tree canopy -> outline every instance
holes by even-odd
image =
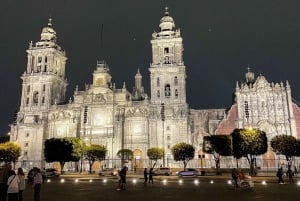
[[[20,145],[14,142],[5,142],[0,144],[0,160],[6,162],[16,162],[20,156],[21,154],[21,149]]]
[[[104,160],[106,155],[107,151],[106,147],[103,145],[92,144],[90,145],[86,145],[84,149],[85,157],[89,162],[89,170],[91,173],[91,169],[95,161],[99,160],[100,161]]]
[[[266,133],[263,131],[256,129],[236,129],[231,134],[232,138],[233,152],[233,156],[238,159],[242,157],[246,157],[250,165],[250,168],[254,168],[255,156],[260,155],[261,155],[267,152],[268,147]]]
[[[212,135],[208,136],[204,136],[203,141],[204,141],[203,146],[203,150],[205,153],[212,154],[214,158],[216,165],[216,169],[220,168],[220,156],[228,156],[232,155],[232,143],[231,136],[227,135]]]
[[[80,158],[82,154],[83,148],[83,142],[81,139],[72,137],[68,137],[64,138],[54,138],[48,139],[45,141],[44,154],[46,162],[59,162],[61,166],[61,170],[63,170],[64,165],[66,162],[73,161],[79,161]]]
[[[132,150],[128,149],[122,149],[117,152],[117,156],[121,159],[122,167],[126,161],[131,161],[133,157],[133,153]]]
[[[194,158],[195,153],[195,149],[192,145],[185,143],[181,143],[174,145],[171,149],[171,151],[175,161],[182,161],[184,165],[184,169],[185,171],[188,162]]]
[[[149,159],[154,161],[153,168],[154,168],[157,162],[157,160],[162,159],[164,155],[164,150],[162,148],[156,147],[152,147],[154,148],[149,148],[147,151],[147,155],[149,158]]]
[[[281,154],[285,156],[287,161],[290,162],[293,156],[297,156],[299,155],[299,151],[298,148],[300,143],[299,142],[296,138],[290,135],[278,135],[271,139],[271,146],[274,152],[278,154]]]

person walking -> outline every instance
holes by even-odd
[[[278,170],[276,174],[276,175],[278,178],[278,183],[280,184],[284,184],[283,175],[283,173],[282,168],[278,168]]]
[[[10,163],[6,163],[3,167],[0,168],[0,201],[6,201],[7,196],[7,192],[8,188],[7,183],[9,177],[9,173],[12,168],[11,164]]]
[[[149,173],[149,179],[148,183],[150,184],[150,181],[153,185],[153,177],[154,175],[153,168],[150,168]]]
[[[121,190],[122,181],[121,178],[121,172],[122,171],[118,170],[118,175],[117,173],[118,181],[116,190],[119,191]]]
[[[236,169],[237,168],[233,168],[232,173],[232,178],[234,181],[235,187],[238,188],[238,173]]]
[[[287,175],[289,179],[289,183],[294,183],[293,178],[293,173],[290,167],[289,167],[287,171]]]
[[[148,179],[148,175],[147,168],[144,168],[144,183],[143,183],[146,187]]]
[[[8,201],[18,201],[19,186],[20,182],[19,178],[16,174],[15,171],[11,170],[10,169],[9,176],[7,183],[8,187],[7,194]]]
[[[42,171],[38,168],[36,168],[36,172],[33,179],[34,196],[34,201],[40,201],[40,196],[41,186],[43,182],[43,178],[41,172]]]
[[[18,172],[17,172],[20,182],[19,187],[19,191],[18,195],[19,199],[18,201],[23,201],[23,191],[24,191],[26,186],[25,179],[25,175],[22,168],[18,168]]]

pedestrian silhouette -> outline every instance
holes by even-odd
[[[283,173],[282,168],[278,168],[278,170],[276,174],[276,175],[278,178],[278,183],[281,184],[282,183],[283,185],[284,182],[283,177]]]
[[[148,179],[148,175],[147,168],[145,168],[144,171],[144,183],[142,183],[146,186]]]
[[[152,183],[153,185],[153,177],[154,175],[153,168],[150,168],[149,175],[149,182],[147,183]]]

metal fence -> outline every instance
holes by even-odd
[[[154,161],[147,159],[136,159],[129,161],[122,162],[120,159],[108,159],[101,162],[95,162],[92,167],[92,171],[98,171],[105,168],[115,168],[120,169],[123,165],[127,166],[129,170],[141,169],[146,167],[148,168],[153,167]],[[257,158],[255,163],[258,170],[267,171],[275,171],[280,167],[287,168],[287,163],[285,160],[273,159],[274,160]],[[61,169],[59,163],[47,163],[43,161],[32,161],[29,160],[25,161],[18,161],[14,164],[14,168],[22,167],[23,169],[28,170],[34,167],[50,168],[55,167],[53,168]],[[249,162],[244,158],[237,160],[231,157],[224,157],[220,162],[220,169],[241,168],[249,168]],[[187,168],[208,169],[215,169],[215,162],[212,158],[208,159],[201,158],[190,160],[187,164]],[[73,172],[82,171],[89,171],[89,165],[88,161],[84,160],[82,161],[74,162],[70,162],[66,163],[64,167],[64,171],[75,171]],[[183,169],[183,161],[177,161],[170,159],[165,160],[167,161],[158,160],[155,167],[169,167],[175,169]],[[296,170],[300,168],[300,158],[295,158],[292,162],[292,168]]]

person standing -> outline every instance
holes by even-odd
[[[236,189],[237,187],[238,189],[238,173],[236,169],[237,168],[233,168],[232,173],[232,178],[234,181]]]
[[[293,173],[290,167],[289,167],[287,171],[287,175],[289,179],[289,183],[294,183],[293,178]]]
[[[121,182],[121,190],[125,190],[126,192],[126,178],[127,168],[125,165],[120,172]]]
[[[8,201],[18,201],[19,186],[20,182],[19,177],[16,175],[15,171],[11,170],[10,171],[9,175],[10,175],[7,182],[8,188],[7,193]]]
[[[148,179],[148,175],[147,168],[144,168],[144,183],[142,183],[146,186]]]
[[[0,170],[0,201],[6,201],[7,196],[7,192],[8,188],[7,183],[9,177],[9,173],[12,167],[10,163],[8,163],[4,165]]]
[[[149,175],[149,182],[147,183],[150,183],[150,181],[153,185],[153,177],[154,175],[153,168],[150,168]]]
[[[284,184],[283,175],[283,173],[282,168],[278,168],[278,170],[276,174],[276,175],[278,178],[278,183],[281,184],[281,183]]]
[[[18,172],[17,173],[20,181],[19,188],[19,192],[18,197],[19,195],[19,200],[17,201],[23,201],[23,192],[25,189],[26,185],[25,180],[25,176],[22,168],[18,168]]]
[[[41,172],[39,168],[38,169],[37,167],[36,172],[33,179],[34,197],[34,201],[40,201],[40,196],[41,186],[43,182],[43,178]]]
[[[122,181],[121,176],[121,172],[122,171],[118,170],[118,175],[117,173],[118,179],[118,181],[116,190],[119,191],[121,190]]]

